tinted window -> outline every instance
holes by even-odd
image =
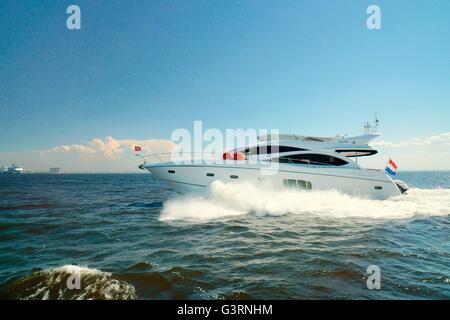
[[[310,181],[301,180],[289,179],[284,179],[283,182],[284,186],[288,188],[306,190],[310,190],[312,189],[312,185]]]
[[[319,154],[300,154],[296,155],[290,155],[285,157],[281,157],[277,160],[282,163],[293,163],[319,165],[326,165],[339,166],[347,164],[347,161],[332,156]]]
[[[269,146],[261,146],[250,148],[246,148],[244,152],[244,153],[248,155],[264,154],[279,153],[288,152],[299,151],[303,151],[307,149],[305,149],[287,146],[273,146],[267,145]]]

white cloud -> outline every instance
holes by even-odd
[[[53,148],[49,151],[58,152],[78,152],[87,154],[91,154],[95,153],[95,150],[92,148],[87,147],[82,145],[75,144],[73,145],[63,145],[56,147]]]
[[[149,153],[170,152],[175,145],[171,140],[161,140],[151,139],[147,140],[127,139],[115,139],[109,136],[103,139],[95,138],[90,141],[85,145],[74,144],[72,145],[63,145],[52,148],[49,152],[76,153],[86,156],[104,157],[106,159],[111,160],[118,159],[124,152],[133,151],[134,146],[140,146],[142,149],[142,153]]]
[[[383,141],[373,142],[371,145],[378,147],[378,146],[383,147],[394,147],[399,148],[397,147],[420,146],[426,146],[435,145],[450,146],[450,132],[446,132],[428,137],[422,138],[414,138],[398,142],[389,142]]]
[[[406,170],[450,170],[450,132],[446,132],[426,137],[413,138],[396,142],[384,141],[374,142],[370,144],[380,152],[373,157],[361,158],[361,164],[380,168],[384,167],[388,159],[391,158],[395,160],[401,169]]]

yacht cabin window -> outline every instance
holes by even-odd
[[[347,164],[348,162],[342,159],[333,156],[321,154],[297,154],[293,155],[289,155],[284,157],[280,157],[277,159],[271,159],[276,162],[277,160],[281,163],[303,164],[314,165],[340,166]]]
[[[296,148],[298,147],[284,146],[274,146],[268,145],[266,146],[260,146],[248,148],[245,149],[244,152],[247,155],[256,155],[263,154],[280,153],[289,152],[300,151],[304,151],[308,149]]]
[[[310,190],[312,189],[312,185],[310,181],[301,180],[289,179],[284,179],[283,182],[284,186],[288,188],[295,189],[306,190]]]

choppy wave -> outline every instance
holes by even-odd
[[[6,298],[15,299],[39,299],[43,300],[70,299],[82,300],[89,299],[99,299],[103,300],[118,299],[135,299],[136,295],[135,288],[126,282],[115,279],[111,273],[105,272],[95,269],[73,265],[65,265],[60,267],[36,271],[24,278],[18,280],[9,285],[6,291]],[[80,285],[78,288],[75,278],[79,276],[80,281]]]
[[[154,265],[147,262],[139,262],[124,270],[114,274],[96,269],[71,265],[35,271],[29,275],[12,282],[4,288],[0,288],[0,299],[45,300],[89,300],[93,299],[102,300],[154,299],[158,298],[183,299],[189,298],[214,299],[229,297],[229,299],[245,299],[247,295],[242,292],[232,292],[228,295],[221,296],[211,295],[207,291],[211,288],[211,284],[201,279],[204,275],[202,271],[175,266],[165,270],[154,270]],[[75,286],[74,276],[79,276],[80,281],[78,290]]]
[[[354,197],[335,190],[320,191],[275,190],[265,187],[258,187],[249,183],[233,184],[216,181],[212,184],[210,193],[203,195],[188,195],[169,200],[165,203],[160,217],[160,221],[181,220],[189,220],[200,221],[237,216],[250,213],[274,215],[295,214],[313,215],[322,217],[341,218],[358,217],[380,219],[405,219],[422,215],[427,216],[450,215],[450,189],[410,189],[407,194],[386,200],[376,200]]]

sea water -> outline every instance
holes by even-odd
[[[450,172],[404,172],[398,176],[412,187],[407,194],[387,200],[375,200],[352,197],[336,191],[277,191],[244,183],[240,184],[214,183],[209,193],[201,195],[179,195],[149,174],[29,174],[0,176],[0,298],[21,299],[353,299],[380,299],[403,298],[425,299],[450,298]],[[372,265],[380,267],[381,289],[369,289],[367,285],[367,268]]]

